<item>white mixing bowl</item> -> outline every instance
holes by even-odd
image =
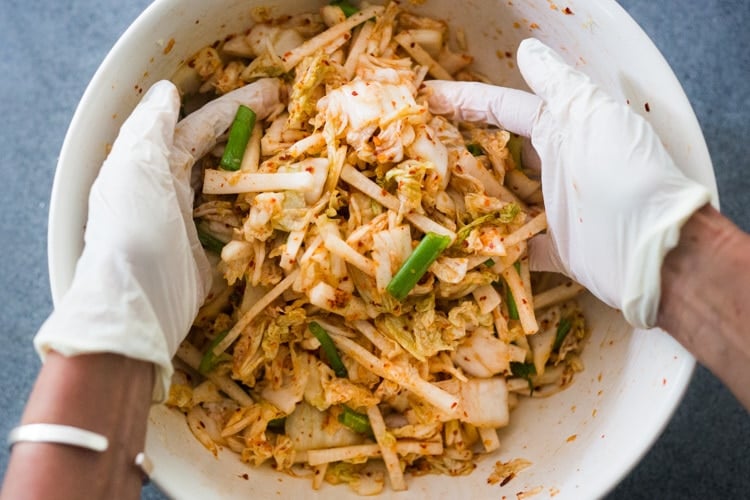
[[[566,391],[549,398],[526,401],[512,414],[512,424],[501,432],[502,449],[482,462],[470,476],[454,477],[432,475],[408,479],[409,491],[397,494],[385,491],[384,497],[442,499],[511,497],[522,491],[539,491],[535,498],[576,499],[600,497],[618,483],[654,442],[674,411],[690,379],[695,360],[662,331],[632,331],[617,314],[589,297],[584,301],[593,334],[582,357],[586,368]],[[412,2],[408,7],[449,21],[452,28],[463,27],[478,70],[500,84],[524,88],[513,57],[520,40],[533,35],[556,49],[569,61],[652,122],[679,166],[690,176],[716,191],[710,158],[694,113],[672,71],[645,34],[613,0],[577,0],[556,5],[546,0],[429,0]],[[274,14],[310,11],[322,5],[319,1],[282,0],[271,2],[248,0],[157,0],[138,18],[116,44],[98,70],[80,102],[61,151],[52,194],[49,225],[49,271],[53,298],[57,303],[71,282],[76,260],[81,254],[89,188],[120,126],[142,94],[154,81],[169,77],[183,60],[205,45],[248,27],[254,7],[271,6]],[[241,463],[229,451],[215,458],[192,437],[182,416],[159,406],[151,414],[146,448],[155,463],[154,481],[169,495],[178,498],[344,498],[353,495],[346,487],[325,485],[319,492],[312,492],[308,479],[295,479],[266,468],[254,469]],[[496,461],[522,457],[534,463],[503,487],[486,483]]]

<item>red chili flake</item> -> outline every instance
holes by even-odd
[[[356,91],[352,91],[352,96],[358,96],[358,92]]]
[[[245,480],[249,480],[249,475],[247,473],[243,473],[241,477]]]
[[[416,44],[415,42],[411,42],[410,45],[411,48],[415,48]]]
[[[500,486],[504,486],[509,482],[515,477],[515,473],[512,473],[507,476],[501,481]]]
[[[512,57],[512,53],[509,51],[507,51],[506,50],[505,55],[507,58],[511,58]]]
[[[452,409],[456,408],[458,404],[459,403],[455,402],[453,404],[452,402],[451,409]]]
[[[567,15],[574,15],[574,12],[568,7],[567,7],[562,11]]]
[[[648,102],[646,102],[644,106],[646,111],[646,112],[650,112],[650,106]]]

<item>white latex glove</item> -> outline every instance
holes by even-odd
[[[170,82],[160,81],[150,89],[123,125],[110,153],[92,187],[89,199],[89,216],[84,235],[85,247],[77,265],[71,286],[33,341],[42,359],[50,349],[67,356],[99,352],[110,352],[154,363],[157,368],[153,399],[158,402],[166,397],[173,369],[171,359],[188,331],[211,286],[210,266],[198,239],[192,216],[193,192],[190,186],[190,169],[196,160],[215,145],[216,138],[229,127],[240,102],[252,107],[260,118],[264,118],[279,102],[280,85],[271,80],[262,80],[217,99],[177,124],[180,102],[177,90]]]
[[[643,328],[654,326],[660,298],[660,273],[664,257],[678,242],[681,227],[697,209],[709,202],[709,190],[686,177],[674,163],[649,123],[623,103],[618,103],[582,73],[567,65],[560,56],[536,39],[522,41],[518,51],[518,66],[525,80],[535,94],[477,83],[429,82],[432,93],[429,103],[433,112],[447,114],[462,120],[487,122],[531,138],[532,143],[541,160],[542,187],[548,220],[548,232],[531,240],[530,250],[531,265],[534,269],[562,271],[577,281],[606,303],[621,310],[629,324]]]

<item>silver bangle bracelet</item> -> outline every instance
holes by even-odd
[[[94,432],[72,426],[56,424],[35,423],[17,426],[8,433],[7,442],[9,447],[21,442],[52,443],[73,446],[99,452],[103,452],[108,449],[109,443],[107,437]],[[154,466],[143,451],[135,456],[134,465],[140,470],[144,484],[148,481]]]

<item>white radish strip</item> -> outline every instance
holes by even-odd
[[[339,461],[351,461],[356,459],[375,458],[382,456],[378,444],[363,444],[317,450],[308,450],[306,453],[307,462],[312,466]],[[422,456],[433,455],[440,455],[444,452],[442,442],[434,441],[426,441],[402,440],[396,442],[396,452],[400,455],[405,455],[414,454]]]
[[[331,253],[340,257],[350,264],[359,269],[363,272],[370,276],[374,276],[375,262],[359,253],[340,238],[331,233],[324,235],[323,244]]]
[[[547,227],[546,213],[542,212],[518,229],[503,239],[503,244],[507,247],[505,248],[512,246],[529,239],[536,234],[546,229]]]
[[[259,165],[261,145],[261,140],[263,133],[262,126],[258,123],[256,123],[253,129],[241,162],[240,170],[244,172],[257,172]]]
[[[497,429],[493,428],[489,428],[480,427],[478,430],[482,443],[488,453],[496,450],[500,448],[500,441],[498,436]]]
[[[319,282],[310,289],[308,293],[308,298],[311,304],[327,311],[335,313],[350,321],[368,318],[366,305],[362,299],[347,293],[342,296],[341,291],[324,282]]]
[[[504,270],[502,274],[508,285],[513,296],[521,325],[526,335],[534,334],[539,328],[535,316],[530,297],[524,287],[522,279],[514,267],[510,266]]]
[[[304,230],[294,231],[290,232],[283,252],[280,259],[280,267],[288,272],[294,266],[296,259],[298,253],[304,240],[306,228]]]
[[[523,258],[519,260],[519,272],[525,291],[530,303],[532,310],[534,309],[534,298],[531,283],[529,260],[528,258]]]
[[[215,356],[218,356],[226,350],[236,339],[255,317],[259,314],[292,285],[299,274],[299,269],[296,269],[280,282],[256,303],[248,312],[243,315],[227,334],[223,340],[216,345],[213,351]]]
[[[420,46],[408,30],[400,33],[393,39],[419,64],[427,67],[430,74],[435,78],[441,80],[454,80],[451,74],[447,71],[431,57],[429,53]]]
[[[497,291],[490,283],[479,287],[472,292],[473,296],[479,307],[482,314],[487,314],[498,307],[502,301],[500,294]]]
[[[313,467],[313,475],[312,486],[314,490],[319,490],[324,480],[328,465],[328,463],[325,463],[318,466]]]
[[[449,237],[452,243],[456,238],[456,234],[452,231],[424,215],[415,213],[408,213],[405,217],[410,222],[424,233],[426,234],[432,232],[440,235]]]
[[[354,167],[346,164],[341,172],[341,179],[352,186],[373,199],[388,209],[398,212],[400,204],[397,198],[383,189],[360,172]],[[431,219],[421,214],[410,213],[405,216],[411,223],[425,233],[433,232],[441,235],[448,236],[453,242],[457,235],[449,229],[435,222]]]
[[[288,148],[286,154],[290,155],[292,158],[296,158],[310,151],[314,151],[322,149],[326,145],[324,135],[320,132],[316,132],[307,137],[298,141]]]
[[[567,281],[567,282],[554,288],[547,290],[536,295],[534,299],[534,307],[538,310],[569,300],[573,298],[585,290],[585,288],[581,285],[572,281]]]
[[[513,169],[506,173],[506,178],[505,185],[518,196],[523,199],[526,200],[534,193],[540,189],[541,185],[538,181],[529,178],[521,171],[517,169]]]
[[[391,486],[394,491],[401,491],[406,490],[406,485],[396,450],[396,440],[392,436],[389,440],[387,433],[385,423],[382,415],[377,405],[374,405],[367,408],[367,413],[373,433],[381,451],[382,457],[389,475]]]
[[[214,383],[217,387],[243,407],[253,406],[254,402],[246,392],[236,383],[226,375],[220,375],[212,370],[205,375],[207,379]],[[199,350],[187,341],[183,341],[177,351],[176,356],[193,369],[198,371],[203,355]]]
[[[383,11],[383,7],[379,6],[372,6],[350,16],[346,21],[335,25],[323,32],[283,55],[281,59],[285,68],[285,72],[290,70],[296,66],[302,59],[313,54],[322,48],[334,42],[340,37],[348,39],[346,36],[351,29],[367,21],[371,18],[380,15]]]
[[[501,274],[504,269],[514,264],[523,254],[527,250],[527,245],[525,241],[523,241],[515,245],[506,248],[506,255],[499,257],[499,259],[491,269],[498,274]]]
[[[380,351],[381,355],[388,359],[391,359],[404,352],[402,348],[394,341],[384,336],[369,321],[362,320],[351,323],[364,337],[365,337]]]
[[[344,73],[346,80],[351,80],[354,76],[360,57],[364,52],[367,46],[368,40],[371,36],[374,25],[372,22],[365,22],[355,35],[355,37],[344,65]]]
[[[352,340],[336,335],[331,336],[338,348],[366,368],[382,378],[389,380],[402,386],[451,417],[458,418],[460,408],[460,402],[458,398],[421,378],[419,375],[389,361],[383,361]]]
[[[310,191],[314,186],[314,176],[307,172],[285,173],[259,173],[238,171],[237,172],[207,169],[204,176],[203,194],[236,194],[252,192],[297,191]]]

